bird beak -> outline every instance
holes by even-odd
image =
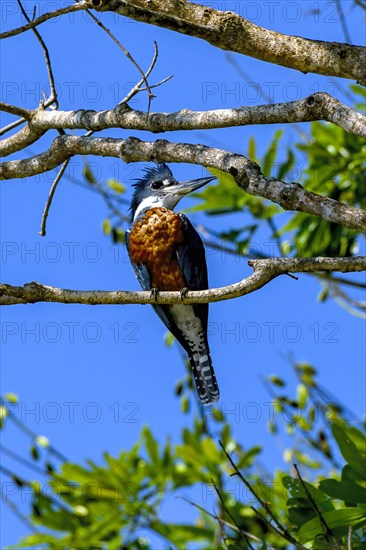
[[[210,176],[208,177],[200,178],[198,179],[181,182],[174,186],[174,188],[170,188],[171,191],[174,191],[174,193],[183,196],[202,187],[208,183],[216,179],[216,176]],[[169,191],[169,188],[166,189]]]

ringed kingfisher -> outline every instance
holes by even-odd
[[[143,290],[149,290],[155,293],[159,291],[181,291],[183,297],[185,290],[201,290],[208,289],[207,268],[203,243],[197,232],[184,214],[172,212],[174,208],[185,195],[203,186],[213,180],[213,176],[178,183],[170,169],[164,162],[154,168],[146,168],[144,177],[135,184],[130,208],[132,225],[126,233],[126,246],[136,276]],[[211,360],[207,336],[208,304],[191,305],[177,304],[175,305],[153,305],[154,310],[166,326],[186,351],[188,355],[198,395],[202,403],[207,405],[219,400],[219,390]]]

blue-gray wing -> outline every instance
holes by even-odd
[[[177,249],[177,255],[180,268],[190,290],[204,290],[208,289],[208,281],[207,268],[204,245],[199,235],[187,217],[183,214],[179,214],[184,226],[184,241]],[[208,308],[208,304],[194,305],[195,313],[201,320],[204,330],[207,330]]]

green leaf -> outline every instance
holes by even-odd
[[[109,218],[107,218],[103,220],[102,225],[102,229],[104,234],[106,235],[110,235],[111,233],[112,227],[111,222]]]
[[[59,539],[52,535],[43,533],[36,533],[28,536],[24,538],[15,546],[12,548],[16,548],[23,549],[28,548],[40,545],[49,544],[51,545],[50,548],[54,548],[53,544],[56,544]]]
[[[189,396],[185,395],[181,397],[181,409],[184,414],[188,413],[190,408],[190,405]]]
[[[209,462],[211,465],[220,463],[220,452],[214,443],[211,438],[207,438],[202,441],[202,449],[204,454],[207,458]]]
[[[145,443],[146,448],[148,452],[150,458],[153,463],[158,463],[159,459],[159,447],[157,442],[152,435],[151,431],[150,430],[146,425],[143,429],[142,433]]]
[[[289,476],[283,476],[282,479],[282,483],[284,487],[288,490],[289,497],[293,499],[303,499],[307,500],[308,498],[300,480]],[[303,481],[309,493],[312,497],[318,504],[323,501],[327,499],[326,495],[322,491],[306,481]]]
[[[365,510],[355,507],[324,512],[322,516],[329,528],[333,530],[338,529],[339,533],[343,535],[347,534],[349,526],[360,526],[366,524]],[[316,536],[325,533],[318,517],[316,517],[302,525],[298,533],[300,542],[304,543],[315,539]]]
[[[304,409],[308,401],[309,397],[309,391],[306,385],[302,384],[299,384],[296,389],[296,400],[300,409]]]
[[[48,438],[46,436],[40,435],[38,436],[37,436],[35,440],[36,444],[40,446],[41,447],[47,448],[50,446],[50,442]]]
[[[167,331],[164,336],[164,341],[165,345],[169,348],[172,347],[175,341],[175,337],[174,336],[171,332]]]
[[[269,147],[264,156],[262,163],[262,171],[265,176],[271,176],[271,172],[277,153],[278,142],[282,136],[283,132],[282,130],[277,130],[271,143]]]
[[[271,375],[269,378],[270,382],[275,385],[280,387],[284,387],[286,385],[285,381],[281,378],[275,375]]]
[[[332,432],[337,442],[342,455],[355,472],[362,476],[366,479],[366,460],[365,445],[363,450],[358,448],[355,443],[355,432],[361,434],[361,441],[366,442],[366,440],[359,430],[352,431],[348,428],[343,429],[339,423],[332,423]],[[352,432],[354,438],[352,438]]]
[[[114,191],[118,194],[123,194],[126,190],[126,189],[125,185],[118,181],[113,179],[109,179],[107,182],[107,185]]]
[[[39,452],[36,446],[32,445],[30,449],[30,452],[33,459],[37,461],[38,459],[39,461],[40,455],[39,457]]]
[[[366,489],[353,481],[338,481],[334,479],[327,479],[320,481],[319,486],[322,491],[333,498],[339,499],[345,502],[356,505],[360,503],[362,504],[366,504]]]
[[[4,394],[4,400],[9,402],[10,403],[14,404],[18,403],[19,399],[17,395],[15,393],[9,392]]]
[[[82,170],[82,174],[84,178],[87,182],[91,184],[95,184],[97,180],[96,179],[93,173],[93,172],[89,166],[90,165],[85,164]]]
[[[248,157],[253,161],[258,163],[258,160],[256,150],[256,144],[255,139],[252,135],[249,140],[248,151]]]
[[[276,175],[277,179],[281,180],[289,173],[291,169],[295,164],[295,156],[292,149],[288,148],[287,151],[287,158],[285,162],[281,163],[279,167]]]

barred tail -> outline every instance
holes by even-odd
[[[203,405],[207,405],[212,404],[218,401],[220,393],[215,374],[208,349],[207,348],[200,352],[193,352],[190,356],[190,361],[193,375],[198,395]]]

